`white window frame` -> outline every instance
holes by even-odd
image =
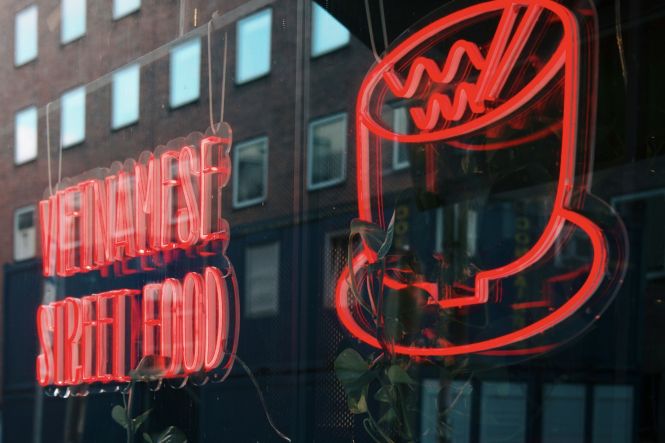
[[[32,161],[37,158],[39,147],[38,137],[39,119],[38,111],[36,106],[31,106],[18,110],[14,115],[14,161],[15,165],[21,165]],[[35,119],[34,134],[34,142],[35,146],[34,153],[30,153],[30,156],[19,158],[19,146],[18,121],[19,115],[29,111],[34,114]]]
[[[272,37],[273,19],[272,8],[265,8],[240,19],[236,24],[236,58],[235,62],[236,66],[235,71],[235,81],[237,85],[248,83],[252,81],[268,75],[272,69],[271,65],[272,59]],[[257,18],[266,13],[269,17],[269,22],[270,28],[268,31],[268,56],[267,70],[242,78],[240,76],[240,69],[242,61],[242,51],[240,50],[241,38],[241,28],[248,20]]]
[[[119,130],[135,124],[140,120],[141,98],[141,68],[139,64],[136,63],[124,66],[113,73],[112,81],[111,102],[111,126],[113,130]],[[137,110],[136,117],[135,119],[119,122],[119,123],[115,121],[115,109],[116,105],[115,96],[119,76],[130,69],[138,71]]]
[[[238,144],[234,147],[233,166],[233,207],[239,209],[255,205],[266,201],[268,193],[268,176],[269,154],[269,140],[267,136],[260,137],[245,141]],[[264,143],[265,150],[263,157],[263,182],[264,184],[262,196],[256,198],[243,201],[238,201],[239,193],[239,181],[240,179],[239,172],[240,152],[245,148],[254,145],[258,143]]]
[[[279,240],[275,240],[262,243],[252,244],[248,245],[245,251],[245,287],[246,285],[245,308],[244,313],[246,318],[255,319],[273,317],[277,316],[279,314],[280,302],[280,281],[281,255],[281,244]],[[271,247],[275,246],[277,250],[276,277],[276,282],[275,305],[268,310],[252,311],[252,303],[249,298],[251,291],[250,287],[251,283],[251,279],[249,269],[249,250],[264,247]]]
[[[36,244],[37,228],[36,209],[35,205],[30,205],[23,207],[19,208],[14,211],[13,230],[13,257],[15,261],[22,261],[31,259],[36,257]],[[17,238],[19,234],[19,230],[18,225],[20,215],[24,214],[32,211],[33,217],[33,226],[34,234],[33,243],[33,248],[32,252],[24,256],[19,257],[17,246]]]
[[[348,138],[348,116],[346,112],[342,112],[311,120],[308,127],[307,142],[307,188],[312,191],[330,187],[345,182],[347,173]],[[342,154],[342,164],[340,177],[317,183],[312,183],[313,164],[314,154],[313,156],[314,142],[313,130],[315,126],[322,125],[340,119],[340,116],[344,123],[344,148]]]
[[[14,63],[15,67],[22,66],[38,58],[39,50],[39,9],[37,4],[32,4],[17,12],[14,18]],[[24,57],[19,58],[19,49],[18,51],[19,40],[27,31],[22,28],[19,31],[19,21],[22,19],[26,19],[26,16],[33,14],[34,13],[34,29],[31,30],[34,34],[35,43],[34,54],[31,53]],[[33,25],[31,21],[30,23],[26,23],[26,25]]]
[[[312,2],[310,26],[311,37],[310,41],[311,43],[310,48],[311,46],[310,54],[313,59],[336,51],[350,45],[351,38],[350,31],[345,27],[347,34],[346,41],[335,46],[329,46],[322,50],[316,50],[314,43],[316,30],[317,8],[320,8],[320,14],[326,14],[336,21],[337,21],[327,10],[313,1]],[[321,15],[317,16],[321,19]],[[328,17],[324,15],[322,16],[328,18]]]
[[[392,166],[393,170],[400,170],[408,168],[410,166],[410,162],[407,157],[407,160],[402,162],[399,161],[399,152],[400,146],[404,144],[394,139],[393,144]],[[400,110],[404,110],[406,114],[406,118],[408,118],[408,109],[404,106],[398,106],[393,109],[393,127],[396,133],[398,113],[396,111]]]
[[[141,9],[141,0],[137,0],[137,4],[128,8],[120,9],[119,3],[124,1],[122,0],[113,0],[113,19],[116,20],[123,18]]]
[[[169,104],[171,109],[175,109],[190,104],[199,100],[201,93],[201,37],[195,37],[181,42],[170,49],[169,60]],[[198,63],[194,64],[196,72],[195,71],[193,78],[195,82],[193,89],[196,89],[196,95],[180,101],[174,102],[175,81],[174,68],[176,53],[180,50],[189,50],[189,46],[198,46]]]
[[[60,31],[61,41],[62,45],[67,44],[82,38],[87,33],[87,0],[61,0],[61,27]],[[66,35],[65,30],[67,21],[69,16],[67,8],[73,8],[82,9],[83,25],[83,29],[77,33],[73,33],[72,35]],[[83,7],[79,7],[81,3]]]
[[[87,118],[86,114],[87,108],[87,94],[85,86],[78,86],[64,92],[61,97],[60,108],[60,141],[63,149],[69,148],[75,146],[84,142],[86,137],[86,122]],[[83,131],[80,138],[67,143],[64,141],[64,121],[66,97],[71,94],[75,94],[83,92]]]

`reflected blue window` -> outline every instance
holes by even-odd
[[[141,0],[113,0],[113,18],[116,19],[121,18],[139,9],[141,5]]]
[[[245,207],[265,201],[267,194],[268,160],[268,137],[258,139],[238,144],[234,149],[233,199],[234,207]]]
[[[633,441],[632,435],[633,425],[633,387],[624,385],[610,385],[606,386],[597,386],[594,388],[593,419],[593,443],[625,443]]]
[[[471,384],[463,381],[453,381],[444,387],[439,380],[429,379],[423,381],[421,403],[421,443],[437,443],[444,441],[451,443],[468,443],[470,439],[472,400],[472,393],[473,389]]]
[[[543,389],[543,406],[542,443],[573,443],[585,441],[585,386],[570,384],[546,384]]]
[[[19,66],[35,59],[38,53],[38,9],[37,5],[33,5],[24,9],[17,14],[15,18],[15,52],[14,57],[15,65]]]
[[[86,31],[86,0],[62,0],[61,7],[61,39],[62,43],[68,43],[84,35]]]
[[[324,8],[313,2],[312,3],[313,7],[312,12],[312,20],[311,29],[312,35],[311,42],[311,56],[318,56],[332,51],[348,44],[350,40],[350,34],[347,28],[338,21],[328,12]]]
[[[410,117],[408,113],[408,109],[405,107],[399,107],[394,109],[393,116],[393,124],[394,132],[398,134],[407,134],[411,130],[410,125]],[[394,140],[393,151],[393,169],[403,169],[409,166],[408,145]]]
[[[346,177],[347,133],[347,114],[338,114],[311,122],[308,133],[308,186],[311,191],[343,182]]]
[[[21,164],[37,158],[37,133],[38,115],[37,108],[33,106],[17,112],[15,116],[15,151],[14,156],[15,164]]]
[[[507,442],[516,443],[525,442],[526,412],[526,384],[522,383],[500,382],[487,382],[482,385],[481,394],[480,443],[503,443]]]
[[[200,76],[201,54],[201,41],[199,37],[180,44],[172,48],[170,54],[170,106],[173,108],[192,102],[199,98],[200,94]]]
[[[272,13],[272,9],[266,9],[251,15],[238,21],[237,25],[236,48],[236,82],[241,83],[249,81],[265,75],[270,72],[271,55],[271,33]]]
[[[78,87],[63,94],[61,100],[61,142],[63,148],[69,147],[79,143],[85,139],[86,101],[86,94],[85,87]]]
[[[140,92],[140,67],[137,63],[119,70],[113,74],[112,89],[112,128],[117,129],[135,122],[139,120]]]

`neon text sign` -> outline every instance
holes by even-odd
[[[157,283],[149,282],[142,289],[122,288],[79,297],[69,297],[40,306],[37,312],[37,329],[41,350],[36,362],[37,381],[43,386],[74,386],[82,384],[127,382],[139,370],[138,378],[162,379],[194,377],[205,380],[209,372],[217,382],[225,379],[232,368],[239,334],[239,295],[234,269],[225,254],[230,240],[229,224],[222,216],[222,189],[228,184],[231,172],[231,129],[223,123],[216,135],[191,134],[185,139],[175,140],[153,152],[144,152],[137,161],[130,159],[107,170],[98,170],[60,184],[57,191],[40,202],[39,207],[44,277],[70,277],[80,273],[99,271],[101,276],[108,276],[111,265],[122,273],[138,272],[127,268],[129,262],[139,262],[139,268],[148,271],[165,262],[177,251],[185,251],[188,256],[202,256],[219,266],[205,266],[201,272],[188,272],[181,279],[167,278]]]

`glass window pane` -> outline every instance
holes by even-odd
[[[237,28],[236,69],[236,83],[242,83],[260,77],[270,72],[271,53],[271,33],[272,13],[272,9],[266,9],[238,21]]]
[[[400,134],[405,134],[409,132],[409,124],[410,118],[406,107],[399,107],[394,109],[393,120],[393,125],[395,133]],[[409,166],[408,145],[406,144],[395,141],[393,148],[393,169],[401,169]]]
[[[234,206],[240,207],[258,203],[265,200],[267,192],[267,182],[266,184],[267,171],[268,141],[266,137],[261,139],[240,144],[235,148],[234,164]]]
[[[633,400],[633,388],[630,386],[615,385],[611,386],[596,386],[594,389],[593,443],[623,443],[633,441],[632,434]]]
[[[256,317],[271,316],[278,313],[279,289],[279,242],[268,244],[248,247],[246,251],[245,263],[246,279],[246,313],[248,317]]]
[[[311,52],[313,56],[321,55],[334,50],[349,43],[350,39],[350,34],[346,27],[345,27],[327,11],[316,3],[312,2],[313,7],[312,12],[312,43]]]
[[[62,18],[61,23],[61,39],[62,43],[67,43],[76,39],[86,33],[86,0],[62,0],[61,9],[61,14]]]
[[[14,59],[17,66],[24,64],[36,58],[38,53],[38,9],[37,5],[32,5],[17,14],[15,20],[15,50]]]
[[[546,384],[543,391],[543,420],[542,427],[543,443],[570,443],[583,442],[585,429],[585,389],[584,385]]]
[[[64,93],[61,99],[61,142],[63,147],[68,147],[81,142],[85,139],[86,113],[86,94],[85,87],[80,87]]]
[[[138,121],[140,100],[139,96],[140,90],[140,66],[136,64],[121,69],[113,75],[112,98],[112,128],[117,129]]]
[[[17,113],[15,117],[15,164],[21,164],[34,159],[37,157],[37,127],[38,115],[36,107],[30,107]]]
[[[14,214],[14,260],[26,260],[35,256],[35,210],[34,206],[28,207],[16,210]]]
[[[422,392],[421,443],[437,443],[444,441],[451,443],[466,443],[470,441],[470,434],[472,398],[472,384],[461,381],[453,381],[444,388],[439,380],[423,380]],[[445,404],[440,404],[441,400],[445,400]]]
[[[129,14],[139,9],[141,5],[141,0],[114,0],[113,5],[113,18],[117,19]]]
[[[175,107],[189,103],[199,98],[200,94],[200,76],[201,54],[201,40],[197,38],[176,46],[171,50],[170,59],[170,106]]]
[[[522,383],[500,382],[487,382],[482,385],[480,436],[481,443],[491,443],[506,442],[517,443],[525,441],[526,406],[526,385]]]
[[[310,126],[308,148],[309,161],[308,176],[308,184],[311,190],[338,183],[344,180],[346,173],[345,169],[347,136],[346,131],[347,126],[346,113],[312,122]]]

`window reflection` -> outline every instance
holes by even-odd
[[[308,150],[308,184],[311,189],[316,189],[339,183],[345,179],[346,145],[347,141],[346,130],[347,126],[346,113],[314,121],[310,124]]]
[[[245,293],[245,312],[248,317],[253,318],[277,315],[279,308],[279,268],[280,262],[279,258],[280,246],[278,242],[267,244],[247,247],[245,258],[245,282],[246,286]]]
[[[86,107],[86,94],[85,87],[79,87],[63,94],[61,101],[61,142],[63,148],[69,147],[81,142],[85,139]]]
[[[480,438],[481,443],[517,442],[525,442],[526,430],[526,384],[522,383],[502,382],[486,382],[482,384],[481,397]]]
[[[86,31],[86,0],[62,0],[61,7],[61,42],[64,44],[68,43],[84,35]]]
[[[237,25],[236,70],[236,83],[244,83],[262,76],[270,72],[271,54],[271,33],[272,13],[272,9],[266,9],[238,21]]]
[[[243,207],[264,201],[267,193],[268,159],[268,138],[262,138],[260,139],[239,144],[234,149],[234,186],[233,190],[234,204],[237,207]]]
[[[38,120],[37,108],[33,106],[18,112],[15,117],[15,153],[14,158],[16,164],[21,164],[37,158],[37,118]]]
[[[326,10],[316,3],[312,2],[312,25],[311,52],[312,56],[319,56],[344,46],[348,44],[350,40],[350,33],[345,27]]]
[[[38,31],[37,27],[38,15],[38,9],[37,5],[32,5],[19,12],[16,16],[15,21],[15,50],[14,59],[15,65],[19,66],[35,59],[38,53]]]
[[[585,386],[581,385],[551,384],[545,384],[543,390],[543,416],[542,433],[543,443],[569,443],[584,442],[585,424]]]
[[[140,72],[140,65],[134,64],[117,71],[113,76],[112,93],[112,128],[117,129],[129,125],[139,120],[139,112]]]
[[[633,393],[633,389],[631,386],[619,385],[603,386],[602,385],[594,387],[593,414],[593,443],[624,443],[632,441]]]
[[[192,102],[198,99],[200,95],[200,76],[201,54],[201,40],[198,38],[180,44],[172,48],[170,56],[170,106],[173,108]]]

